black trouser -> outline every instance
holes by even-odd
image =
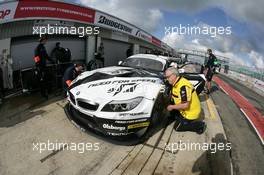
[[[214,72],[213,68],[209,68],[206,75],[206,80],[209,82],[211,82],[212,78],[214,74]]]
[[[67,97],[67,93],[69,89],[69,88],[64,79],[65,78],[62,78],[62,82],[63,92],[64,97]]]
[[[189,120],[183,117],[180,113],[181,112],[176,111],[174,115],[175,115],[176,122],[177,120],[179,123],[176,127],[175,129],[178,131],[190,131],[197,132],[204,128],[205,123],[202,121],[193,120]]]
[[[37,67],[37,77],[39,82],[40,88],[40,90],[41,96],[46,97],[48,97],[48,91],[47,76],[46,67]]]

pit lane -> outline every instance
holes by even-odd
[[[177,124],[173,119],[159,126],[143,141],[139,143],[120,144],[120,142],[113,141],[90,131],[86,130],[72,124],[65,114],[64,108],[68,101],[58,96],[53,97],[48,101],[40,101],[38,105],[30,107],[26,103],[19,113],[12,112],[11,106],[14,112],[19,110],[13,106],[15,102],[8,103],[9,106],[3,109],[10,112],[3,115],[1,110],[0,151],[0,174],[101,174],[201,174],[232,174],[232,166],[229,151],[218,151],[214,154],[209,150],[172,150],[169,145],[181,142],[186,143],[192,142],[195,143],[226,143],[227,141],[223,127],[215,105],[210,96],[204,94],[200,96],[203,110],[202,115],[207,124],[207,129],[205,133],[201,135],[191,132],[176,132],[174,128]],[[48,141],[55,143],[89,143],[91,149],[83,152],[63,149],[65,147],[60,147],[56,150],[47,150],[40,152],[32,146],[37,143],[47,143]],[[99,150],[94,149],[97,143]],[[31,96],[26,98],[38,99]]]

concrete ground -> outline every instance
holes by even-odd
[[[215,105],[210,96],[204,95],[201,96],[202,106],[203,110],[202,115],[207,124],[207,129],[205,133],[201,135],[191,132],[176,132],[174,129],[175,121],[170,121],[167,125],[161,126],[154,132],[149,137],[145,142],[131,146],[127,146],[110,141],[89,131],[84,132],[69,121],[64,111],[64,107],[68,102],[57,95],[47,101],[40,100],[37,95],[30,96],[18,97],[18,102],[11,100],[1,107],[0,134],[0,175],[19,174],[74,174],[78,175],[87,174],[96,174],[100,175],[109,174],[154,174],[158,175],[165,174],[232,174],[232,166],[230,156],[230,151],[216,151],[218,145],[222,145],[220,149],[227,149],[226,145],[228,144],[222,124]]]

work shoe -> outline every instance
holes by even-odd
[[[204,133],[207,127],[206,123],[204,123],[203,127],[202,127],[195,132],[200,135]]]

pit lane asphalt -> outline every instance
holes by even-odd
[[[202,108],[203,108],[202,114],[208,126],[206,132],[201,135],[190,132],[177,132],[173,129],[175,122],[170,122],[165,127],[161,127],[143,143],[131,146],[126,146],[113,143],[95,135],[82,131],[71,123],[66,116],[63,107],[67,104],[66,100],[56,97],[28,109],[28,104],[23,104],[26,110],[15,113],[16,105],[12,108],[14,111],[10,111],[8,107],[4,110],[5,114],[1,113],[0,130],[0,174],[76,174],[80,175],[85,174],[166,174],[232,174],[229,156],[231,152],[222,152],[212,153],[209,151],[198,150],[190,151],[178,151],[172,152],[164,147],[167,144],[172,144],[181,141],[185,143],[190,142],[197,143],[224,142],[231,141],[232,144],[231,155],[233,159],[233,165],[236,174],[262,174],[261,163],[263,166],[263,153],[255,135],[242,115],[230,98],[224,94],[218,89],[207,98],[203,94],[201,97]],[[85,151],[83,154],[76,151],[62,150],[62,146],[58,151],[46,150],[41,153],[37,150],[33,150],[33,143],[47,143],[48,140],[53,143],[57,142],[68,143],[99,143],[100,150]],[[227,140],[221,121],[225,124],[224,128],[228,134]],[[233,115],[238,117],[244,122],[238,122]],[[25,103],[33,100],[24,100]],[[3,116],[9,116],[5,120]],[[244,128],[241,128],[242,123]]]
[[[210,95],[215,103],[217,104],[216,106],[219,113],[228,139],[232,144],[231,156],[234,169],[234,174],[243,175],[249,175],[247,174],[256,175],[264,175],[264,169],[263,167],[264,163],[264,149],[261,143],[254,130],[244,115],[239,109],[235,103],[223,92],[214,84],[215,91]],[[218,74],[217,76],[233,87],[235,89],[241,93],[249,102],[263,114],[264,110],[264,103],[263,98],[250,89],[246,87],[223,75]]]

